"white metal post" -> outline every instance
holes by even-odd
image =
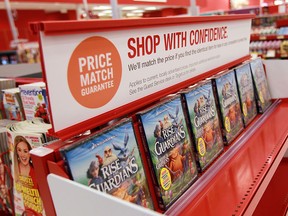
[[[110,0],[110,2],[112,10],[112,18],[115,19],[119,19],[121,18],[120,13],[119,7],[118,5],[118,1],[116,0]]]
[[[16,27],[14,21],[12,14],[11,8],[9,0],[4,0],[5,4],[8,17],[11,30],[13,37],[13,41],[15,41],[13,42],[18,41],[18,32]]]

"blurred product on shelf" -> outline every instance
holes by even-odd
[[[261,57],[265,59],[272,58],[287,58],[288,56],[287,42],[288,38],[288,14],[277,14],[279,15],[261,16],[257,17],[253,19],[252,26],[250,44],[250,51],[251,55]]]
[[[6,117],[7,119],[20,121],[25,120],[24,110],[23,109],[23,105],[20,94],[20,89],[18,88],[8,88],[10,89],[6,89],[2,90],[3,94],[3,103],[5,111]]]
[[[250,53],[254,54],[258,56],[262,56],[264,58],[281,58],[286,56],[282,54],[281,49],[280,49],[283,43],[286,43],[286,39],[285,41],[281,40],[271,40],[269,41],[252,41],[250,44]]]
[[[5,110],[3,104],[3,94],[2,90],[11,88],[15,88],[16,86],[15,80],[13,79],[0,78],[0,119],[2,119],[6,117],[5,112]]]
[[[18,44],[17,49],[18,58],[19,62],[24,63],[39,63],[40,61],[40,57],[39,46],[38,42],[25,42],[27,43],[22,43]]]
[[[18,44],[16,49],[14,50],[1,51],[0,54],[0,65],[5,65],[23,63],[27,63],[31,64],[36,63],[40,63],[40,57],[39,46],[38,42],[22,42]]]
[[[28,84],[20,85],[19,85],[21,97],[25,114],[25,119],[30,120],[36,117],[39,117],[43,119],[45,123],[50,123],[49,117],[48,116],[46,94],[45,83],[43,82],[37,82]]]
[[[282,58],[287,58],[288,56],[288,40],[286,40],[282,42],[280,46],[280,54]]]
[[[278,30],[273,26],[270,26],[266,27],[255,27],[251,29],[251,34],[263,35],[267,35],[276,34],[278,33]]]
[[[0,54],[0,65],[17,64],[18,62],[17,51],[15,50],[9,50],[5,51],[1,51]]]

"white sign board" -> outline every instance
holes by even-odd
[[[127,28],[86,33],[58,35],[47,35],[40,31],[46,79],[49,92],[49,99],[52,115],[54,132],[60,131],[72,126],[149,95],[213,69],[243,57],[249,55],[249,50],[251,19],[241,19],[237,20],[205,22],[186,24],[150,26],[152,28]]]

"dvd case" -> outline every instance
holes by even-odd
[[[137,141],[131,119],[125,119],[119,122],[118,122],[90,135],[86,138],[75,142],[68,146],[60,149],[62,155],[66,164],[72,180],[97,190],[136,204],[147,208],[154,209],[141,157]]]
[[[257,113],[257,108],[254,89],[252,76],[249,64],[245,62],[245,64],[239,66],[239,67],[235,68],[235,71],[238,89],[240,100],[244,125],[246,128],[250,122],[256,117]]]
[[[214,90],[216,91],[217,98],[216,103],[219,108],[221,114],[222,130],[224,144],[228,145],[243,131],[244,127],[240,105],[240,101],[238,93],[235,75],[234,70],[228,70],[230,71],[225,71],[218,74],[213,77],[212,81]]]
[[[163,100],[160,102],[145,110],[136,113],[143,144],[147,156],[152,178],[158,201],[157,206],[163,210],[167,210],[193,183],[198,178],[198,173],[192,146],[192,142],[188,132],[188,128],[186,122],[182,105],[180,95],[176,95]]]
[[[224,149],[224,145],[222,137],[221,130],[220,122],[216,105],[212,85],[210,80],[203,82],[201,82],[181,92],[182,100],[185,106],[187,115],[186,116],[188,120],[192,133],[194,140],[194,147],[198,164],[199,171],[204,171],[208,165],[212,163],[223,150]]]
[[[257,104],[258,109],[259,113],[264,113],[267,108],[271,105],[272,101],[271,95],[269,89],[266,76],[264,69],[263,63],[260,57],[250,61],[250,65],[255,88]]]

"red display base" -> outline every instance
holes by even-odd
[[[286,215],[286,213],[288,205],[288,186],[287,182],[288,178],[288,158],[283,158],[274,175],[263,195],[253,214],[253,216],[273,215]]]
[[[246,214],[251,211],[253,213],[254,209],[248,209],[254,197],[270,170],[274,163],[277,167],[277,160],[284,155],[288,145],[287,137],[288,133],[288,124],[286,123],[288,119],[288,103],[280,100],[274,102],[270,108],[264,114],[257,117],[245,130],[225,151],[216,161],[186,192],[169,210],[165,212],[168,215],[216,215],[233,215],[233,216]]]

